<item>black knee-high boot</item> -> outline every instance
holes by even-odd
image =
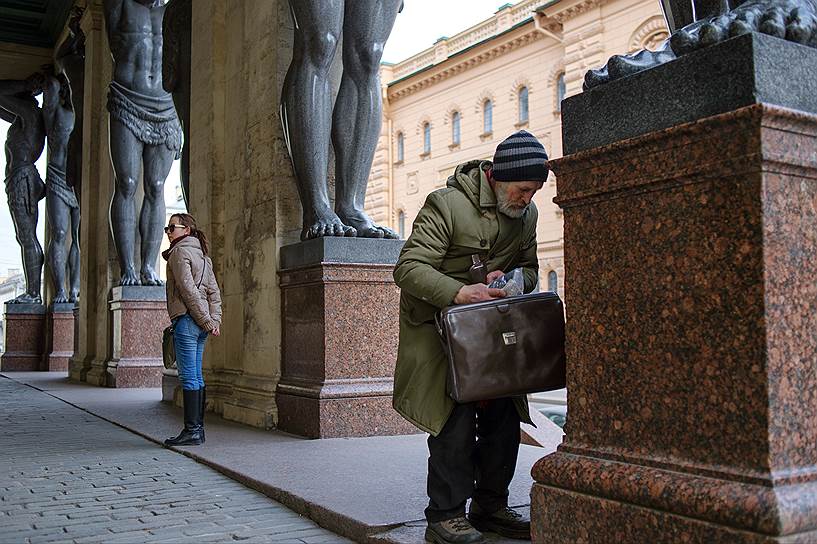
[[[201,395],[200,404],[200,415],[199,422],[201,426],[201,442],[204,443],[205,441],[205,436],[204,417],[206,410],[206,386],[203,386],[200,390]]]
[[[183,390],[184,428],[178,436],[165,440],[164,445],[171,446],[200,445],[203,441],[202,433],[201,406],[202,393],[201,390]]]

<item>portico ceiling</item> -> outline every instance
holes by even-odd
[[[0,0],[0,42],[48,48],[54,47],[55,43],[63,29],[74,0]]]

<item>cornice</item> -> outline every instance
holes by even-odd
[[[590,10],[601,6],[605,4],[608,0],[582,0],[578,2],[567,6],[563,9],[559,11],[555,11],[551,13],[547,13],[548,17],[562,24],[566,21]],[[560,2],[556,7],[560,7],[564,4]]]
[[[407,97],[428,87],[446,80],[454,76],[498,57],[509,53],[545,37],[545,35],[537,31],[532,24],[524,33],[507,40],[498,41],[480,53],[467,56],[457,60],[450,59],[421,73],[398,85],[396,89],[389,89],[389,102],[393,104],[397,100]]]

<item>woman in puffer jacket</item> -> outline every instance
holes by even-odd
[[[213,270],[212,262],[208,255],[208,244],[206,236],[197,227],[193,216],[184,213],[171,216],[168,226],[164,229],[170,241],[170,248],[161,254],[167,262],[167,278],[166,289],[168,313],[174,327],[174,343],[178,372],[183,391],[184,428],[178,436],[165,440],[165,446],[201,445],[205,440],[203,420],[206,399],[202,368],[202,359],[205,343],[209,334],[220,336],[221,312],[221,295]]]

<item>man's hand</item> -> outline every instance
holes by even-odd
[[[218,337],[216,336],[220,336],[220,327],[215,327],[211,332],[212,335]]]
[[[464,286],[459,290],[454,299],[454,304],[462,304],[479,302],[492,300],[504,297],[506,293],[500,289],[488,288],[486,284],[478,283]]]
[[[487,274],[487,284],[489,285],[494,281],[499,278],[505,275],[505,273],[504,272],[500,270],[496,270]]]

